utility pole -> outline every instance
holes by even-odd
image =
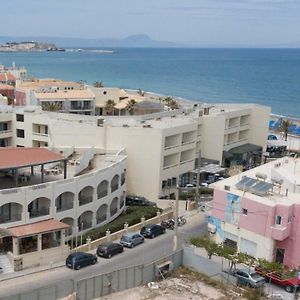
[[[175,194],[175,204],[174,221],[174,230],[173,245],[173,249],[174,253],[177,249],[178,247],[178,216],[179,198],[179,193],[180,189],[179,184],[179,176],[177,179],[177,182]]]
[[[196,190],[195,199],[197,202],[197,204],[199,200],[200,202],[200,194],[199,190],[200,186],[200,174],[201,158],[201,150],[199,150],[198,156],[197,169],[197,173],[196,186]]]

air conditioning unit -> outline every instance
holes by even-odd
[[[229,191],[230,191],[230,186],[226,185],[224,186],[224,190]]]

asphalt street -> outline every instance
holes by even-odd
[[[146,264],[168,255],[172,253],[173,249],[173,243],[174,231],[167,230],[165,234],[152,239],[146,239],[145,243],[138,246],[132,249],[125,249],[123,253],[115,256],[110,259],[98,258],[98,263],[95,265],[89,266],[78,271],[71,270],[65,267],[61,267],[16,278],[3,281],[0,286],[0,298],[6,297],[18,293],[24,293],[39,288],[48,286],[67,279],[72,279],[77,280],[91,277],[95,275],[106,273],[114,270],[145,263]],[[207,227],[204,220],[204,215],[200,213],[197,213],[187,219],[187,224],[182,227],[179,227],[178,234],[179,247],[184,243],[188,241],[190,236],[205,234],[207,231]]]

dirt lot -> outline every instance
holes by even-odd
[[[197,300],[226,300],[245,299],[237,292],[233,290],[229,290],[223,285],[212,280],[210,280],[209,284],[199,278],[195,278],[194,274],[183,269],[176,271],[173,277],[157,282],[153,283],[151,288],[148,285],[131,289],[116,293],[100,298],[98,299],[105,300],[145,300],[149,299],[158,300],[180,300],[184,299]]]

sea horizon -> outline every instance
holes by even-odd
[[[115,50],[115,53],[96,53],[87,51],[77,52],[4,52],[0,53],[0,64],[9,65],[14,61],[18,65],[27,67],[29,76],[40,78],[53,78],[77,81],[82,80],[91,85],[95,81],[102,81],[104,86],[131,89],[141,89],[148,92],[172,96],[195,101],[210,103],[255,103],[272,107],[272,113],[298,118],[300,117],[300,49],[292,48],[156,48],[94,47],[79,48],[89,50]],[[80,47],[69,47],[65,49],[76,49]]]

